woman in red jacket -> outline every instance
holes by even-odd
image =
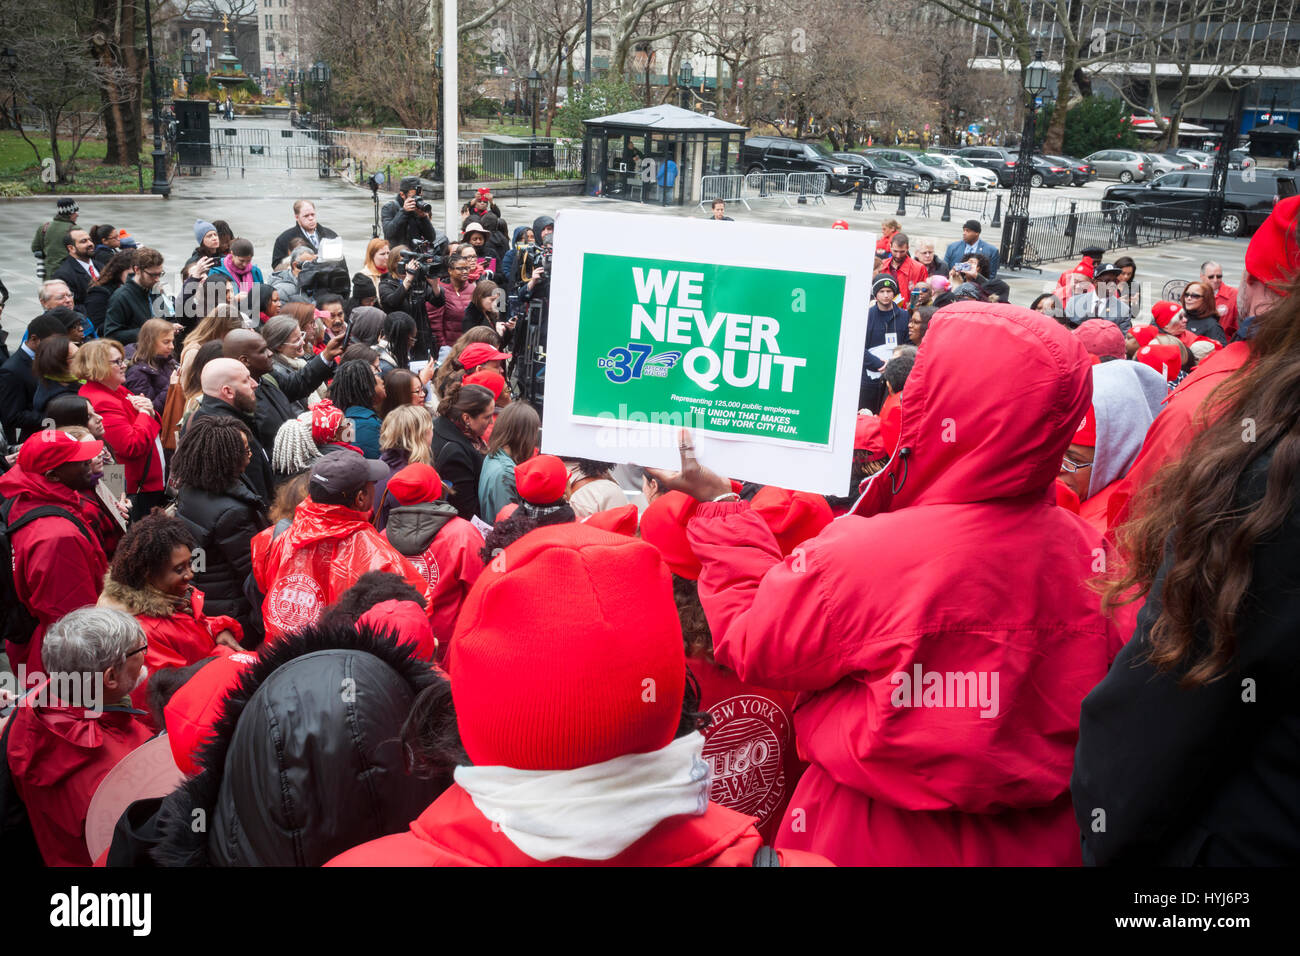
[[[1106,559],[1102,536],[1079,517],[1055,506],[1052,489],[1067,448],[1091,401],[1091,364],[1082,343],[1048,317],[1011,305],[961,302],[935,313],[903,395],[900,447],[854,508],[784,560],[775,536],[747,503],[734,500],[728,482],[700,466],[684,432],[682,473],[655,478],[701,500],[687,535],[702,564],[699,593],[713,633],[716,659],[744,680],[803,693],[793,721],[801,752],[811,765],[797,786],[775,842],[778,847],[814,850],[843,865],[1079,865],[1082,853],[1068,790],[1082,699],[1104,675],[1122,640],[1086,582]]]
[[[193,553],[194,540],[183,521],[159,513],[144,517],[130,527],[115,553],[99,604],[116,607],[134,615],[144,629],[148,642],[145,663],[148,670],[189,665],[211,654],[218,643],[239,651],[242,628],[233,617],[207,617],[203,612],[204,594],[192,586],[194,561],[204,558]],[[142,680],[131,696],[137,707],[147,711],[147,680]]]
[[[134,395],[125,388],[126,361],[123,346],[109,338],[88,342],[75,356],[77,377],[86,380],[79,392],[103,419],[106,442],[112,450],[116,460],[125,466],[126,489],[132,503],[132,521],[142,517],[164,501],[164,461],[160,441],[160,422],[153,402],[147,397]]]

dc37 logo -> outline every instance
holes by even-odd
[[[670,369],[681,360],[683,352],[679,351],[669,351],[650,357],[653,350],[651,346],[638,343],[629,343],[627,347],[617,347],[610,350],[607,357],[598,358],[598,368],[603,369],[611,382],[621,384],[643,376],[658,377],[665,377]]]

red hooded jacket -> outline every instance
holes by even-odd
[[[267,642],[315,622],[324,608],[333,603],[364,574],[370,571],[392,572],[406,579],[423,597],[430,616],[433,612],[433,593],[420,573],[370,525],[369,515],[342,506],[317,504],[308,497],[298,505],[290,528],[272,540],[273,526],[252,538],[252,567],[257,585],[265,597],[262,604]]]
[[[137,411],[127,398],[131,393],[123,385],[113,392],[98,382],[90,381],[81,386],[79,394],[88,400],[97,413],[103,417],[105,441],[112,450],[115,458],[125,466],[126,490],[128,495],[162,490],[164,486],[162,452],[158,442],[160,431],[160,420],[149,413]]]
[[[16,465],[0,477],[0,497],[15,500],[9,516],[12,523],[37,506],[54,505],[81,518],[90,534],[89,539],[68,519],[56,516],[41,518],[18,530],[11,541],[14,563],[13,573],[17,596],[38,621],[32,640],[23,644],[5,643],[12,668],[25,663],[29,672],[41,671],[40,648],[45,630],[54,622],[72,610],[97,603],[107,566],[107,559],[93,524],[86,523],[85,501],[81,495],[66,486],[27,472]]]
[[[1079,341],[1049,317],[1004,304],[959,303],[935,315],[902,398],[901,447],[853,509],[784,561],[770,532],[745,503],[701,503],[687,530],[702,565],[700,595],[714,635],[715,657],[745,681],[803,692],[794,715],[797,738],[810,766],[795,790],[776,841],[779,847],[817,851],[840,865],[1078,865],[1082,854],[1068,789],[1082,699],[1102,677],[1123,642],[1085,582],[1104,543],[1083,520],[1055,505],[1053,487],[1065,451],[1091,400],[1090,361]],[[882,542],[869,561],[862,560],[864,542]]]
[[[106,707],[99,716],[88,716],[85,707],[49,706],[20,706],[15,711],[8,741],[8,761],[16,788],[27,809],[38,846],[47,866],[91,866],[91,862],[85,840],[85,821],[90,802],[101,780],[122,758],[153,736],[140,712],[124,707]]]
[[[469,795],[455,783],[410,825],[410,830],[361,844],[331,860],[326,866],[749,866],[763,843],[753,819],[710,802],[704,815],[669,817],[613,859],[590,861],[562,858],[543,863],[528,857],[478,811]],[[826,861],[810,853],[781,853],[782,865],[823,866]]]

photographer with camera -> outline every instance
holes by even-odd
[[[397,197],[386,204],[381,211],[381,220],[384,236],[392,245],[403,245],[414,248],[416,241],[436,243],[438,236],[431,219],[432,205],[421,198],[422,186],[419,177],[405,177],[399,181]]]
[[[380,277],[378,306],[387,313],[404,312],[416,318],[416,342],[409,352],[412,360],[426,360],[436,356],[437,349],[425,306],[431,292],[429,277],[439,271],[445,263],[445,258],[430,250],[428,244],[420,242],[416,251],[401,245],[390,247],[387,273]]]

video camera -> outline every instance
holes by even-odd
[[[523,248],[533,269],[543,268],[544,274],[536,285],[544,287],[548,284],[551,276],[551,269],[554,251],[554,246],[549,236],[540,242],[535,242]],[[539,294],[535,290],[534,295]]]
[[[399,257],[404,271],[416,279],[442,269],[446,262],[446,253],[449,243],[444,235],[433,242],[419,238],[411,240],[411,248],[400,253]]]

